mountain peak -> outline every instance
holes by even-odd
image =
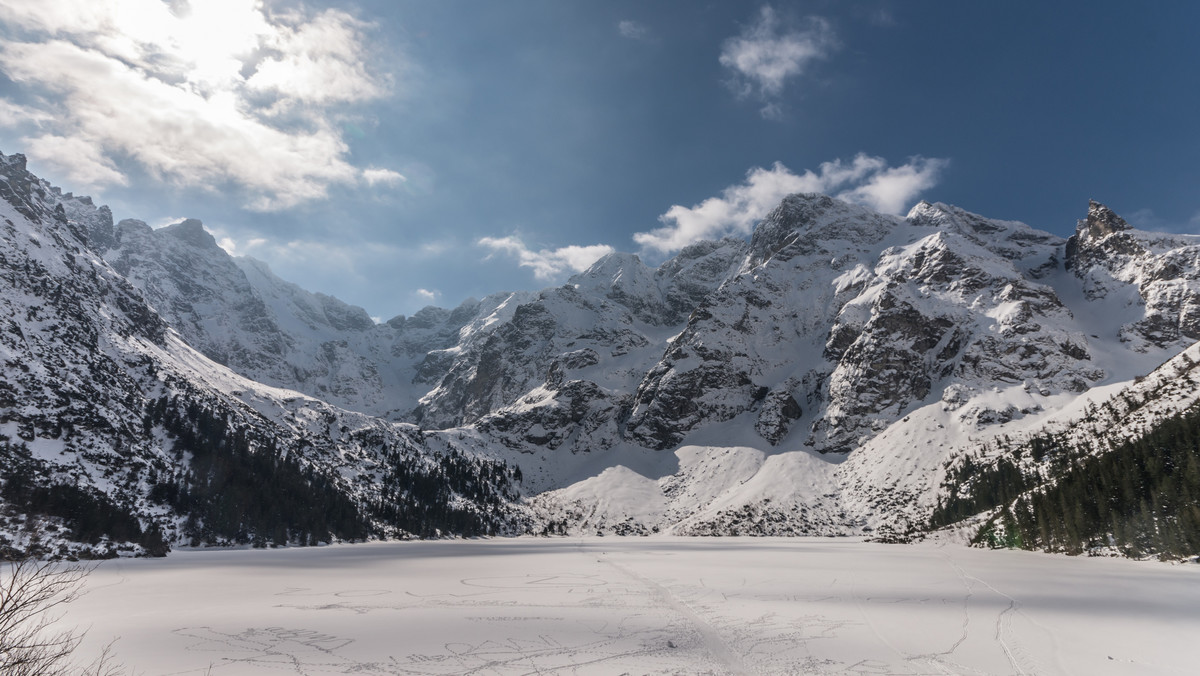
[[[921,200],[911,208],[904,219],[913,225],[938,228],[946,227],[948,223],[954,221],[961,214],[966,214],[965,210],[940,202],[932,203],[925,200]]]
[[[1122,218],[1106,206],[1094,200],[1089,200],[1089,206],[1087,218],[1080,222],[1078,229],[1079,235],[1094,238],[1100,238],[1121,231],[1133,229],[1130,225]]]
[[[585,271],[574,276],[571,281],[575,281],[574,277],[578,277],[582,279],[609,276],[620,273],[624,269],[628,267],[637,268],[642,268],[646,267],[637,254],[621,252],[611,252],[598,259]]]
[[[215,238],[204,227],[200,220],[189,218],[161,229],[161,233],[170,235],[186,243],[196,247],[209,249],[218,248]]]
[[[861,243],[877,241],[902,222],[899,218],[877,212],[867,207],[818,193],[795,193],[788,196],[758,224],[751,237],[750,252],[750,265],[757,265],[773,257],[790,245],[803,241],[802,248],[811,248],[833,240]]]
[[[10,167],[20,171],[27,171],[27,159],[25,155],[20,153],[9,155],[0,154],[0,163],[7,167]]]

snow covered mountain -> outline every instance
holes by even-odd
[[[492,316],[509,298],[509,293],[479,301],[469,300],[453,311],[429,307],[410,318],[398,317],[377,326],[364,310],[323,294],[308,292],[275,276],[265,264],[250,258],[235,258],[224,252],[198,220],[190,219],[155,231],[140,221],[124,220],[114,228],[101,222],[91,229],[105,259],[131,282],[188,343],[212,359],[258,382],[299,390],[346,408],[395,420],[407,419],[424,389],[413,379],[413,371],[421,369],[421,380],[435,379],[441,375],[434,360],[424,361],[428,352],[455,346],[464,327]]]
[[[696,243],[655,269],[631,254],[611,254],[560,286],[533,293],[502,293],[375,324],[364,310],[280,280],[261,262],[228,256],[195,219],[157,230],[133,220],[114,225],[109,211],[27,175],[22,156],[5,157],[0,195],[7,203],[5,310],[16,328],[6,341],[4,433],[49,467],[75,467],[73,481],[93,487],[178,543],[187,529],[180,502],[153,503],[146,466],[182,485],[194,458],[174,458],[173,449],[219,417],[231,439],[255,428],[259,447],[288,450],[355,504],[373,533],[414,532],[414,514],[438,514],[445,533],[470,520],[474,532],[512,530],[701,534],[897,533],[923,527],[951,488],[951,472],[1001,438],[1035,434],[1046,425],[1071,423],[1200,340],[1200,238],[1139,232],[1095,201],[1069,239],[940,204],[920,203],[903,219],[815,194],[791,195],[761,222],[749,242],[735,239]],[[419,508],[395,483],[423,470],[396,469],[397,457],[455,485]],[[103,401],[107,425],[63,446],[53,423],[81,415],[86,401]],[[1157,420],[1195,405],[1188,397],[1169,398]],[[127,450],[133,459],[104,459],[86,444]],[[47,268],[40,286],[21,270],[32,261]],[[409,499],[403,527],[390,504]],[[60,380],[83,389],[65,395]]]
[[[187,345],[131,282],[98,254],[112,217],[86,199],[65,194],[27,173],[23,155],[0,156],[0,261],[3,377],[0,382],[0,555],[104,556],[122,552],[162,553],[169,545],[247,542],[285,544],[371,537],[520,531],[523,516],[516,506],[515,469],[491,461],[428,452],[418,429],[343,410],[314,398],[256,383],[216,364]],[[201,230],[186,226],[166,235],[202,238]],[[183,301],[167,316],[182,317]]]

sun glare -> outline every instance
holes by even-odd
[[[262,3],[255,0],[215,0],[169,5],[159,0],[121,0],[110,4],[111,31],[105,45],[116,56],[133,59],[139,66],[162,75],[181,78],[202,90],[211,90],[239,81],[246,63],[266,42],[273,30],[265,15]]]

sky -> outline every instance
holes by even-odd
[[[158,227],[190,217],[201,219],[227,251],[264,260],[282,278],[361,306],[379,320],[501,291],[556,286],[610,251],[634,252],[654,266],[697,239],[745,235],[786,193],[815,190],[900,215],[922,198],[1069,236],[1091,198],[1105,203],[1140,228],[1200,233],[1200,3],[1054,2],[805,2],[376,0],[301,3],[282,0],[6,0],[0,4],[0,153],[25,153],[33,172],[70,191],[110,204],[116,219],[136,218]]]

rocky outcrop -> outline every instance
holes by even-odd
[[[1140,310],[1120,327],[1120,337],[1142,352],[1152,346],[1160,348],[1200,339],[1200,241],[1195,237],[1149,233],[1135,230],[1124,220],[1102,204],[1091,201],[1086,219],[1079,220],[1075,234],[1067,241],[1065,264],[1084,284],[1084,293],[1091,299],[1101,299],[1134,289]]]
[[[342,410],[321,401],[261,385],[236,375],[184,344],[135,285],[96,254],[86,219],[73,221],[64,202],[75,201],[77,218],[87,205],[23,173],[23,164],[0,155],[12,191],[0,205],[0,341],[0,555],[75,559],[162,553],[176,544],[308,544],[336,537],[358,538],[516,531],[522,524],[510,470],[498,462],[429,452],[416,429]],[[205,247],[211,239],[197,224],[187,224],[165,236],[188,239],[188,247]],[[412,486],[433,485],[433,490],[418,493]],[[453,516],[415,519],[423,513]],[[92,214],[102,224],[106,214]]]
[[[1095,202],[1070,240],[941,204],[920,203],[901,219],[820,195],[789,195],[749,239],[696,243],[655,269],[630,254],[611,254],[560,287],[467,300],[454,310],[432,307],[378,324],[363,310],[278,279],[262,262],[230,257],[195,219],[157,230],[130,219],[113,226],[110,212],[27,174],[23,158],[0,156],[2,226],[0,321],[0,443],[23,444],[19,460],[48,478],[101,491],[172,538],[184,532],[187,515],[152,500],[149,488],[167,472],[172,483],[185,478],[173,440],[204,429],[221,443],[287,450],[315,482],[357,502],[378,533],[407,534],[396,519],[446,512],[451,503],[499,521],[472,521],[484,531],[521,521],[509,462],[523,464],[527,492],[553,491],[532,503],[551,521],[577,517],[584,530],[700,534],[866,533],[868,528],[918,523],[929,514],[946,467],[990,437],[1027,427],[1105,385],[1147,373],[1200,335],[1200,242],[1194,237],[1139,232]]]
[[[746,265],[693,312],[686,327],[639,386],[629,426],[631,439],[656,448],[670,448],[685,439],[689,431],[759,410],[755,428],[772,445],[782,442],[803,418],[807,431],[801,442],[820,451],[849,452],[912,408],[939,397],[951,382],[978,388],[1030,380],[1042,392],[1081,391],[1105,374],[1089,361],[1088,340],[1053,288],[1041,281],[1056,265],[1063,240],[1016,223],[991,220],[944,205],[920,204],[904,219],[885,216],[820,195],[795,195],[786,199],[756,230]],[[776,413],[785,391],[796,404],[790,417]]]

